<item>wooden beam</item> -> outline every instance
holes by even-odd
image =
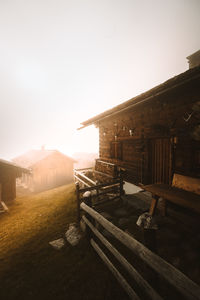
[[[125,268],[129,273],[131,276],[137,283],[140,288],[145,291],[145,294],[149,296],[152,300],[161,300],[162,298],[157,293],[148,283],[137,271],[119,252],[101,233],[97,230],[85,216],[83,216],[83,218],[84,222],[88,225],[93,232],[101,241],[107,248],[117,259]]]
[[[105,173],[98,171],[94,170],[93,172],[100,175],[110,178],[114,178],[114,177]]]
[[[109,165],[115,167],[116,165],[112,163],[105,161],[97,159],[99,160],[97,161],[103,164]]]
[[[134,291],[130,286],[125,279],[120,273],[114,266],[108,258],[100,248],[95,242],[92,238],[91,241],[90,240],[92,246],[104,262],[116,278],[120,284],[126,292],[128,295],[130,299],[135,300],[140,300],[140,299]]]
[[[163,259],[149,250],[145,246],[123,231],[119,228],[114,225],[93,209],[88,206],[84,203],[81,203],[81,208],[89,214],[103,226],[107,230],[117,238],[120,242],[126,246],[131,250],[145,262],[151,267],[161,276],[164,278],[171,284],[187,299],[196,300],[200,300],[200,287],[185,275]]]
[[[4,210],[4,211],[8,211],[9,210],[5,203],[2,201],[0,201],[1,204]]]
[[[116,115],[120,113],[125,112],[128,110],[145,103],[151,103],[150,100],[154,100],[159,97],[168,92],[179,87],[188,82],[195,79],[199,79],[199,74],[191,76],[187,79],[184,78],[177,83],[175,85],[174,82],[174,78],[172,78],[168,81],[167,85],[169,86],[169,81],[173,85],[169,87],[166,87],[166,82],[157,86],[150,90],[145,93],[139,95],[117,106],[91,118],[81,123],[83,125],[80,129],[84,128],[92,124],[97,124],[97,122],[107,119]],[[180,74],[179,77],[180,78],[182,74]],[[164,87],[161,91],[162,86]],[[164,86],[165,83],[165,87]]]
[[[76,183],[76,191],[77,205],[77,223],[79,226],[80,220],[80,196],[79,187],[79,183]]]
[[[105,188],[111,187],[116,184],[119,184],[120,182],[121,181],[117,180],[113,182],[108,184],[108,183],[101,184],[93,186],[86,188],[82,188],[81,187],[80,192],[84,192],[88,191],[95,190],[105,187],[107,187]]]
[[[155,212],[157,205],[159,197],[155,195],[152,196],[151,204],[149,212],[150,215],[153,216]]]
[[[74,176],[75,178],[83,184],[88,187],[92,187],[90,185],[86,183],[81,179],[79,177],[75,175]]]
[[[74,172],[78,171],[91,170],[94,168],[92,167],[88,167],[90,168],[86,168],[74,169]]]
[[[95,182],[86,176],[82,173],[78,171],[76,171],[76,175],[77,174],[83,178],[91,183],[91,184],[96,185],[96,182]]]

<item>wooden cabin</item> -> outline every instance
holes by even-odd
[[[14,200],[16,197],[16,178],[18,178],[25,174],[29,173],[29,171],[28,170],[8,161],[0,159],[0,201],[7,203]]]
[[[200,65],[188,70],[145,92],[82,123],[83,128],[92,124],[96,125],[99,129],[99,160],[96,164],[100,166],[101,172],[104,168],[107,168],[106,163],[112,163],[116,165],[124,171],[124,179],[129,182],[136,184],[145,184],[160,183],[171,184],[174,173],[200,178]]]
[[[76,162],[72,158],[67,156],[56,150],[48,150],[43,149],[39,150],[32,150],[12,160],[21,166],[31,169],[31,174],[24,174],[18,181],[18,185],[30,190],[31,191],[36,192],[46,190],[69,183],[73,180],[73,164]]]

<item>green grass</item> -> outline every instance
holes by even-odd
[[[73,247],[69,244],[60,250],[55,250],[49,245],[49,241],[62,237],[68,228],[69,224],[76,221],[76,205],[74,185],[70,184],[35,195],[19,197],[10,208],[9,213],[2,214],[0,217],[0,300],[23,299],[40,299],[45,300],[56,299],[92,299],[126,299],[126,296],[113,277],[110,272],[103,264],[84,237],[77,247]]]

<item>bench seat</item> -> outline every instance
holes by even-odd
[[[156,197],[161,197],[166,200],[184,207],[189,208],[199,213],[200,213],[200,195],[190,192],[165,184],[154,184],[150,185],[147,185],[144,187],[146,191],[148,191],[152,193],[153,197],[158,196]]]

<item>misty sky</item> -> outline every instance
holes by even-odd
[[[98,131],[94,128],[90,128],[79,131],[75,131],[81,122],[107,109],[127,100],[188,69],[186,57],[200,48],[200,0],[194,0],[47,0],[0,0],[0,158],[9,159],[32,148],[36,149],[45,144],[47,149],[57,149],[67,154],[85,151],[93,152],[98,150]]]

